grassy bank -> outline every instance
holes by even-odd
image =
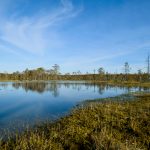
[[[133,96],[129,97],[130,101],[125,101],[128,100],[128,96],[124,100],[123,97],[109,98],[101,100],[102,101],[96,100],[95,102],[87,101],[84,106],[75,109],[67,116],[53,123],[46,123],[35,128],[27,131],[23,134],[19,136],[16,135],[15,139],[10,139],[5,142],[0,141],[0,149],[8,150],[12,149],[17,150],[33,150],[31,149],[40,150],[75,150],[107,150],[120,149],[124,150],[149,149],[150,145],[150,94],[142,94],[142,95],[138,93]]]
[[[109,82],[107,83],[113,85],[118,86],[116,85],[120,86],[131,87],[141,87],[150,88],[150,82]]]
[[[103,84],[115,86],[131,87],[139,87],[146,88],[150,88],[150,82],[131,82],[125,81],[121,82],[117,81],[87,81],[89,82],[97,84]]]

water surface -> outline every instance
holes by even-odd
[[[66,114],[75,106],[84,100],[90,99],[110,97],[115,96],[132,91],[144,90],[140,88],[129,88],[113,86],[105,85],[104,84],[98,85],[89,83],[82,81],[49,81],[47,82],[0,82],[0,128],[16,127],[20,126],[20,122],[23,124],[35,124],[36,121],[39,120],[43,121],[49,119],[54,119]]]

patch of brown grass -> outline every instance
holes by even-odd
[[[14,138],[16,139],[11,139],[6,142],[0,142],[0,149],[12,150],[10,149],[19,150],[66,150],[116,150],[120,149],[125,150],[137,150],[141,149],[146,150],[150,148],[150,97],[147,95],[143,96],[139,96],[132,101],[111,101],[111,98],[106,101],[101,103],[96,101],[97,102],[91,102],[83,107],[80,107],[73,110],[70,115],[61,119],[56,122],[52,123],[46,123],[41,126],[41,125],[34,130],[28,131],[21,135]]]

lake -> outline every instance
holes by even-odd
[[[18,128],[24,124],[34,125],[38,121],[43,121],[52,119],[56,119],[66,114],[78,104],[88,99],[103,98],[115,96],[133,91],[145,90],[137,87],[135,88],[129,88],[99,84],[99,85],[86,82],[82,81],[50,81],[44,82],[0,82],[0,129],[14,128]]]

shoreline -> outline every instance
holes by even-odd
[[[75,82],[76,81],[83,81],[88,83],[99,84],[105,84],[114,86],[118,86],[131,87],[137,87],[150,88],[150,82],[124,82],[108,81],[101,81],[85,80],[0,80],[0,82],[40,82],[55,81],[66,81],[64,82],[68,81],[71,82],[71,81]]]
[[[13,141],[12,139],[5,142],[0,142],[0,148],[4,148],[9,149],[11,146],[13,150],[18,148],[27,150],[29,146],[32,149],[44,149],[45,146],[48,149],[82,149],[113,149],[118,148],[122,149],[126,148],[131,149],[138,148],[147,149],[150,143],[149,142],[150,138],[149,134],[150,120],[150,93],[140,93],[132,93],[129,95],[121,95],[116,97],[100,99],[95,99],[95,101],[85,101],[86,105],[82,107],[77,107],[72,110],[68,116],[63,117],[52,123],[47,122],[32,129],[27,131],[20,135],[16,135],[15,139]],[[129,100],[129,96],[131,96],[131,100]]]

